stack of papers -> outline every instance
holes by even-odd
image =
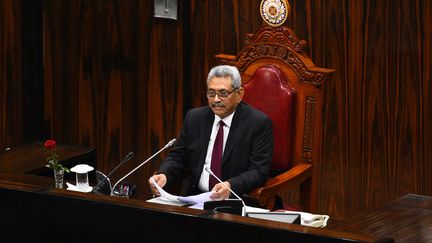
[[[179,206],[191,205],[190,208],[200,209],[203,210],[204,202],[214,200],[210,198],[212,192],[207,192],[200,194],[192,196],[182,197],[184,196],[176,196],[169,193],[164,190],[155,182],[153,178],[150,178],[150,181],[160,193],[160,197],[157,197],[147,200],[147,202]],[[293,211],[277,210],[280,212],[291,214],[300,214],[301,220],[301,225],[313,227],[318,227],[322,228],[326,226],[328,221],[329,217],[328,215],[321,215],[313,214],[305,212]],[[269,212],[269,210],[255,207],[246,206],[245,213],[260,212]]]
[[[192,196],[182,197],[184,196],[176,196],[169,193],[164,190],[155,182],[153,178],[150,178],[150,181],[160,193],[160,197],[153,198],[149,200],[147,200],[147,202],[151,202],[163,204],[174,205],[182,206],[185,205],[197,205],[205,203],[203,202],[214,200],[210,198],[212,192],[207,192],[200,194]]]
[[[164,190],[155,182],[153,178],[150,178],[150,181],[160,193],[160,196],[147,200],[147,202],[150,202],[169,205],[180,206],[190,205],[189,208],[191,208],[203,210],[204,206],[204,202],[208,201],[212,201],[215,199],[210,198],[212,192],[207,192],[196,195],[184,197],[182,196],[176,196],[169,193]],[[267,212],[270,210],[254,207],[246,206],[245,212]]]

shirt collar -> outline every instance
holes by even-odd
[[[222,119],[218,116],[215,113],[215,124],[217,124],[221,119],[224,122],[227,127],[231,127],[232,120],[235,113],[235,111],[233,112],[229,115],[226,117]]]

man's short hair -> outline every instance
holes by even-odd
[[[232,88],[237,89],[241,87],[241,77],[239,72],[237,68],[233,66],[225,65],[219,65],[221,66],[216,66],[211,69],[208,75],[207,81],[207,85],[212,78],[217,77],[231,77],[232,83]]]

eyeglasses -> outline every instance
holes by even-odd
[[[207,90],[207,92],[206,94],[209,99],[212,99],[216,97],[216,95],[218,95],[220,99],[224,99],[229,97],[234,91],[238,90],[238,88],[235,88],[235,89],[231,91],[223,90],[216,91],[214,90]]]

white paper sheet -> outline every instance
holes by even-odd
[[[155,197],[153,198],[152,198],[146,201],[146,202],[150,202],[155,203],[167,205],[180,206],[188,205],[185,203],[176,201],[172,201],[164,199],[160,197]]]
[[[183,205],[192,205],[196,204],[203,203],[206,201],[211,201],[210,195],[212,194],[211,192],[207,192],[200,194],[186,197],[173,195],[167,192],[160,187],[153,178],[150,178],[150,181],[158,191],[160,194],[160,199],[165,201],[161,201],[162,202],[167,201],[179,203],[183,203]],[[157,200],[156,200],[151,201],[154,202],[161,202]]]

